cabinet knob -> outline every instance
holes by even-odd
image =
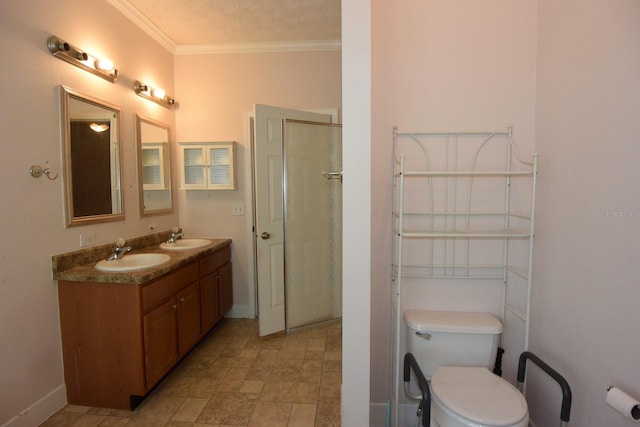
[[[176,308],[177,310],[177,304],[174,304],[170,306],[170,308],[175,310]]]
[[[183,298],[182,296],[179,300],[180,303],[183,303],[185,300],[184,296]]]

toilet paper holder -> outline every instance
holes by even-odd
[[[619,388],[612,385],[607,386],[606,402],[610,407],[618,412],[626,418],[637,423],[640,423],[640,402]]]

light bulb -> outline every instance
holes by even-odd
[[[164,99],[166,94],[164,90],[159,88],[155,88],[157,89],[153,89],[152,94],[155,97],[160,99]]]
[[[106,58],[102,58],[104,59],[96,59],[95,64],[96,68],[102,70],[106,71],[110,71],[114,69],[114,65],[112,61]]]

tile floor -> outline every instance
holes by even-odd
[[[310,426],[319,427],[340,426],[341,352],[341,323],[335,323],[285,335],[258,337],[258,320],[242,319],[223,319],[147,397],[135,411],[115,410],[68,405],[44,423],[44,427],[71,426],[77,427],[112,426],[269,426]]]

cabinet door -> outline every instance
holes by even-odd
[[[173,298],[143,316],[144,343],[145,357],[145,368],[147,387],[150,388],[162,378],[174,365],[178,361],[177,324],[177,300]]]
[[[217,273],[215,270],[214,272],[206,275],[200,279],[201,295],[201,310],[202,332],[204,334],[208,332],[217,322],[220,318],[218,291],[218,284]]]
[[[178,305],[177,309],[178,321],[178,341],[179,355],[181,356],[191,349],[195,343],[197,343],[201,336],[200,299],[200,294],[197,280],[178,293],[177,298]]]
[[[232,263],[227,263],[218,270],[218,290],[220,314],[221,318],[232,308],[233,302],[232,277]]]
[[[235,157],[233,143],[218,143],[213,146],[208,146],[209,170],[209,175],[208,188],[213,189],[235,189],[234,159]]]
[[[207,168],[208,164],[207,159],[207,153],[204,146],[183,146],[181,149],[181,180],[182,188],[189,189],[199,189],[206,188],[207,184]]]

